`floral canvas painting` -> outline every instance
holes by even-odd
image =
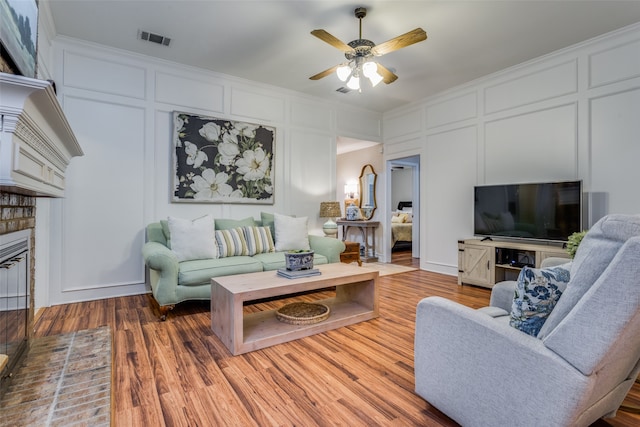
[[[273,204],[273,170],[275,135],[275,128],[261,125],[188,114],[174,111],[174,178],[173,201],[180,202],[235,203]]]

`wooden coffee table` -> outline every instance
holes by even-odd
[[[289,279],[278,276],[276,271],[272,271],[226,276],[212,278],[211,307],[211,321],[212,329],[232,353],[236,355],[297,339],[340,327],[372,319],[378,316],[378,272],[355,266],[340,263],[315,266],[321,271],[321,275],[296,279]],[[328,319],[318,323],[306,325],[295,325],[279,321],[276,317],[275,310],[271,310],[248,314],[243,314],[243,303],[273,297],[285,297],[296,293],[321,289],[336,286],[336,297],[317,301],[330,307],[331,312]]]

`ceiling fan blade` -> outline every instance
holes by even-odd
[[[355,50],[334,36],[324,30],[320,29],[315,30],[311,31],[311,34],[338,49],[346,53],[355,51]]]
[[[310,80],[318,80],[327,76],[333,73],[339,66],[340,65],[336,65],[313,76],[309,77]]]
[[[382,43],[377,45],[371,49],[371,53],[376,56],[380,56],[421,41],[426,40],[427,36],[426,32],[420,28],[416,28],[416,29]]]
[[[385,84],[389,84],[393,82],[398,79],[398,76],[396,75],[381,64],[377,63],[377,71],[383,78],[383,80]]]

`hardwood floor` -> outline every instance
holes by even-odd
[[[232,356],[210,329],[209,301],[179,304],[164,323],[159,321],[157,307],[147,295],[125,297],[51,307],[44,310],[36,325],[36,337],[110,325],[114,333],[114,426],[261,426],[265,425],[330,426],[449,426],[457,425],[414,393],[413,358],[413,337],[416,303],[428,295],[440,295],[475,308],[487,305],[490,290],[471,286],[457,286],[455,278],[419,270],[380,278],[380,318],[238,356]],[[616,418],[595,423],[599,426],[631,426],[640,424],[640,416],[620,412]],[[394,257],[394,263],[413,266],[418,262],[402,252]],[[248,311],[279,306],[285,302],[281,300],[245,307]],[[640,405],[640,387],[636,384],[628,401]],[[318,294],[300,297],[309,300],[318,298]]]
[[[408,266],[415,267],[419,268],[419,258],[412,258],[412,252],[410,248],[402,251],[392,252],[391,257],[392,255],[391,263],[395,264]]]

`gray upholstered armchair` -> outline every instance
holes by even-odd
[[[536,336],[529,335],[509,325],[510,316],[498,308],[474,310],[440,297],[428,297],[419,302],[417,309],[415,345],[415,370],[416,392],[430,403],[461,424],[467,426],[517,425],[522,426],[587,426],[601,417],[615,416],[616,412],[640,371],[640,216],[622,215],[609,215],[596,223],[583,239],[570,268],[571,276],[564,292]],[[505,298],[495,297],[494,302]]]

